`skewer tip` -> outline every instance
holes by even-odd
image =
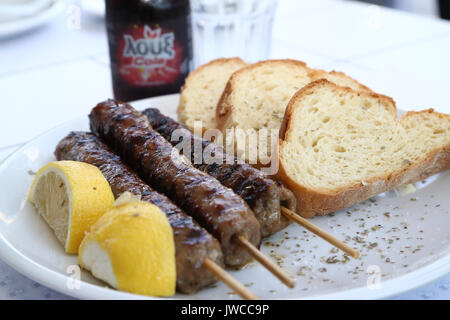
[[[316,235],[343,251],[348,255],[358,260],[360,253],[357,249],[351,247],[345,243],[324,230],[318,227],[306,219],[302,217],[295,212],[285,207],[281,207],[281,212],[288,218],[298,224],[302,226]]]
[[[283,270],[276,264],[263,254],[246,238],[242,236],[238,236],[237,238],[240,243],[248,250],[251,255],[274,275],[283,283],[290,288],[294,288],[296,285],[296,280],[288,274]]]
[[[249,300],[261,300],[261,298],[256,295],[244,286],[239,282],[212,260],[206,257],[204,261],[204,266],[219,279],[236,292],[240,296],[244,299]]]

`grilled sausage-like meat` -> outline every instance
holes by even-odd
[[[165,213],[173,230],[175,245],[177,281],[177,290],[183,293],[192,293],[216,281],[215,277],[203,266],[204,259],[208,257],[219,265],[223,265],[223,255],[218,241],[202,228],[171,201],[165,196],[153,190],[146,184],[128,167],[121,161],[120,157],[115,154],[93,134],[82,132],[73,132],[60,141],[55,151],[56,159],[61,160],[69,160],[85,162],[93,165],[99,168],[109,183],[116,198],[125,191],[141,196],[141,200],[153,203]]]
[[[261,224],[262,232],[262,236],[265,237],[277,232],[286,227],[290,221],[281,214],[281,205],[295,211],[296,207],[296,201],[293,193],[279,182],[272,179],[267,176],[259,170],[246,163],[241,159],[226,153],[223,147],[195,135],[184,126],[169,117],[165,116],[157,109],[151,108],[142,111],[148,118],[154,130],[158,132],[167,140],[175,146],[184,144],[183,138],[187,138],[190,145],[191,159],[191,163],[198,169],[205,172],[219,180],[223,185],[230,188],[243,198],[254,212],[256,217]],[[197,155],[195,146],[202,146],[200,152],[207,150],[209,154],[213,155],[216,160],[212,163],[208,164],[203,161],[196,161],[196,159],[202,159],[202,154]],[[177,132],[177,136],[182,136],[181,141],[172,141],[172,135],[177,130],[184,130]]]
[[[120,154],[125,161],[138,172],[143,179],[157,190],[164,193],[180,207],[213,235],[221,244],[226,266],[238,268],[251,261],[251,256],[245,248],[237,241],[236,236],[243,236],[258,248],[261,242],[260,225],[253,213],[244,201],[230,189],[223,186],[217,180],[203,172],[196,169],[168,142],[152,128],[146,116],[127,104],[113,100],[109,100],[97,105],[90,113],[90,120],[91,130],[107,144]]]

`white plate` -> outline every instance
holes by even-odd
[[[11,20],[0,22],[0,37],[10,36],[33,29],[49,21],[54,18],[57,14],[61,12],[64,6],[62,0],[50,0],[44,8],[37,11],[32,14],[28,15],[21,16]]]
[[[243,270],[229,272],[264,299],[369,299],[389,297],[415,288],[446,275],[450,270],[450,213],[450,170],[415,185],[416,190],[402,196],[393,191],[375,197],[370,200],[328,217],[314,218],[313,222],[342,239],[347,237],[349,243],[361,250],[362,256],[357,260],[346,260],[341,252],[335,252],[330,245],[296,225],[292,225],[264,242],[260,249],[266,254],[279,261],[284,269],[298,278],[296,289],[288,289],[257,263],[252,263]],[[144,297],[121,292],[108,288],[83,270],[81,287],[73,289],[71,265],[76,265],[76,257],[66,254],[46,224],[25,200],[28,190],[33,178],[31,172],[35,172],[43,165],[54,159],[53,152],[57,143],[72,130],[88,130],[88,120],[86,116],[69,122],[47,132],[26,144],[0,165],[1,192],[0,197],[0,258],[25,275],[53,289],[75,297],[91,299],[123,299]],[[178,94],[151,99],[142,100],[133,104],[138,110],[151,106],[158,107],[166,114],[175,117],[175,110],[178,100]],[[218,283],[216,287],[204,289],[193,295],[174,295],[175,299],[237,299],[224,284]],[[379,275],[381,279],[379,286],[374,286]]]
[[[81,5],[84,11],[85,11],[102,19],[105,15],[105,1],[103,0],[81,0]]]

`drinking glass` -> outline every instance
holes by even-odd
[[[255,62],[269,58],[271,45],[272,29],[273,20],[277,5],[277,0],[191,0],[191,6],[193,25],[194,55],[194,66],[195,68],[214,59],[224,57],[240,57],[248,62]]]

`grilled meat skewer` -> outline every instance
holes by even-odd
[[[221,185],[219,181],[190,165],[178,151],[158,133],[153,130],[146,116],[136,110],[128,104],[112,100],[108,100],[97,105],[90,113],[90,122],[91,130],[110,147],[121,155],[123,160],[135,169],[145,181],[157,190],[164,193],[180,207],[213,235],[221,244],[226,266],[239,268],[249,262],[252,256],[239,241],[239,237],[243,237],[258,248],[261,242],[260,225],[253,213],[244,201],[230,189]]]
[[[152,108],[148,108],[142,112],[148,117],[152,127],[174,146],[184,144],[184,141],[172,141],[172,134],[177,130],[184,130],[176,133],[189,140],[191,156],[191,163],[198,169],[205,172],[218,180],[225,186],[230,188],[244,199],[252,210],[261,225],[263,238],[279,231],[287,226],[291,222],[281,212],[281,205],[295,212],[296,207],[296,201],[293,193],[280,183],[272,179],[259,170],[244,162],[240,159],[232,155],[226,153],[223,147],[217,144],[194,135],[194,134],[183,125],[164,115],[158,109]],[[203,155],[194,154],[196,150],[195,146],[201,146],[201,152],[208,149],[208,153],[214,155],[215,163],[208,164],[203,161],[199,164],[194,161]]]
[[[72,132],[58,143],[55,151],[56,159],[61,160],[69,160],[85,162],[93,165],[99,168],[109,183],[116,198],[125,191],[141,196],[142,201],[151,202],[160,208],[167,216],[168,220],[172,227],[174,235],[176,254],[177,290],[183,293],[192,293],[197,291],[201,288],[213,283],[217,280],[212,273],[207,270],[203,264],[205,258],[209,258],[217,264],[223,267],[223,255],[218,241],[202,228],[190,217],[174,204],[165,196],[153,190],[146,184],[115,154],[93,134],[82,132]]]
[[[191,161],[195,167],[215,177],[224,185],[231,188],[245,200],[254,212],[262,227],[262,235],[267,236],[276,232],[285,226],[287,217],[345,252],[349,255],[358,258],[359,252],[355,249],[350,247],[338,239],[318,228],[295,213],[296,203],[293,193],[281,184],[272,179],[259,170],[247,164],[240,158],[227,154],[222,146],[196,136],[183,125],[164,115],[158,109],[150,108],[142,111],[148,118],[153,128],[175,146],[184,148],[186,143],[182,140],[186,139],[191,153]],[[213,156],[216,163],[210,164],[202,162],[196,165],[195,161],[200,158],[196,151],[196,146],[202,146],[201,151],[206,151]],[[179,136],[182,142],[172,141],[172,139],[178,140]]]

